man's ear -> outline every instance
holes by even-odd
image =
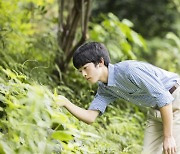
[[[104,66],[104,59],[101,57],[99,64],[99,66]]]

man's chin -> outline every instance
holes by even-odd
[[[88,80],[89,83],[94,84],[98,81],[91,80]]]

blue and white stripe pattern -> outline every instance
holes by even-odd
[[[109,74],[108,75],[108,81],[107,85],[99,81],[99,86],[96,94],[89,108],[91,110],[99,110],[103,114],[108,104],[119,98],[131,102],[140,106],[150,107],[154,107],[156,106],[160,108],[172,102],[174,98],[172,96],[169,91],[169,90],[176,82],[180,77],[176,74],[162,69],[152,65],[144,62],[140,62],[132,60],[121,62],[113,65],[109,63],[108,70]]]

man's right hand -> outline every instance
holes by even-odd
[[[72,114],[77,118],[82,121],[88,124],[90,124],[94,122],[96,118],[99,114],[99,111],[93,110],[87,110],[79,107],[72,103],[65,97],[61,95],[57,95],[59,96],[56,96],[55,101],[58,106],[63,106]]]
[[[61,107],[61,106],[65,106],[66,104],[70,102],[67,98],[62,95],[58,95],[57,97],[56,95],[55,101],[57,105]]]

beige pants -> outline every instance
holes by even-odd
[[[163,154],[163,130],[162,121],[160,113],[160,111],[152,109],[150,109],[148,115],[147,128],[146,126],[144,141],[143,150],[142,154]],[[175,154],[180,154],[180,85],[174,92],[172,95],[175,98],[172,105],[173,107],[173,135],[175,139],[177,147],[177,153]]]

